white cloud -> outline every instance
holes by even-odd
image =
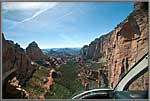
[[[72,12],[69,12],[57,18],[56,21],[58,21],[69,15],[70,15],[74,12],[70,11]]]
[[[33,19],[44,12],[49,9],[51,9],[57,5],[59,3],[53,2],[5,2],[3,3],[2,4],[2,9],[7,11],[12,10],[20,10],[24,11],[33,10],[37,10],[37,12],[32,15],[33,16],[28,17],[21,21],[15,24],[15,25],[10,27],[9,29],[11,29],[18,25],[19,24],[29,21]]]
[[[3,2],[2,5],[2,9],[7,10],[33,10],[40,9],[44,9],[48,7],[52,7],[56,5],[58,3],[54,2]]]
[[[46,6],[42,8],[32,16],[23,20],[21,23],[28,21],[34,18],[47,10],[53,8],[55,6],[56,6],[57,3],[49,3],[45,5]]]

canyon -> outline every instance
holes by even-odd
[[[53,57],[49,58],[43,54],[41,50],[38,46],[36,42],[34,42],[30,43],[28,47],[26,48],[26,52],[23,48],[22,49],[18,43],[14,43],[14,42],[10,40],[6,40],[4,37],[4,35],[2,32],[2,43],[3,47],[2,51],[3,53],[2,57],[3,67],[3,98],[26,98],[44,98],[44,96],[50,89],[50,87],[53,83],[53,77],[54,79],[56,75],[59,76],[59,72],[57,75],[54,71],[52,67],[56,66],[57,70],[60,66],[60,65],[65,64],[65,61],[61,58],[57,58]],[[41,74],[36,74],[40,76],[40,79],[43,79],[47,81],[43,81],[36,82],[40,84],[39,86],[44,88],[44,91],[40,93],[42,94],[38,96],[37,96],[29,92],[31,91],[26,88],[26,87],[28,84],[28,82],[32,82],[32,79],[35,76],[33,75],[37,72],[42,72],[45,74],[42,76],[39,75]],[[32,85],[36,86],[35,81],[33,81],[34,83],[31,83],[31,85],[34,84]],[[40,61],[40,64],[38,64],[38,61]],[[43,82],[43,86],[42,84]]]
[[[35,41],[31,42],[26,49],[21,48],[19,44],[14,42],[10,40],[6,40],[2,32],[2,69],[3,77],[2,75],[3,85],[3,98],[38,98],[42,99],[47,98],[68,98],[79,91],[83,91],[96,88],[114,88],[117,84],[133,65],[137,63],[148,51],[148,9],[147,11],[148,4],[144,2],[136,2],[134,5],[134,10],[124,21],[119,24],[110,32],[97,38],[88,45],[84,45],[81,49],[72,49],[67,48],[65,49],[59,49],[51,50],[47,52],[43,52]],[[148,72],[147,72],[135,81],[127,90],[148,90]],[[79,50],[81,51],[79,55]],[[69,52],[70,54],[66,53]]]

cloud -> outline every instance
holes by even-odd
[[[56,2],[48,2],[50,3],[46,2],[3,2],[2,5],[2,9],[7,10],[31,10],[40,9],[47,8],[49,6],[53,6],[57,4]]]
[[[32,16],[23,20],[21,23],[31,20],[42,13],[49,9],[54,7],[56,5],[53,5],[49,6],[45,8],[41,9]]]
[[[23,19],[24,20],[18,22],[13,26],[12,26],[8,29],[11,29],[22,23],[29,21],[33,19],[41,14],[46,11],[55,7],[58,3],[54,2],[48,2],[50,3],[44,2],[6,2],[8,3],[4,2],[6,3],[2,3],[2,7],[3,11],[7,12],[8,11],[13,11],[11,10],[16,11],[29,12],[34,10],[38,10],[32,14],[32,16],[27,17]]]
[[[56,19],[56,21],[60,20],[67,16],[72,14],[74,12],[70,11],[72,12],[69,12],[63,15]]]

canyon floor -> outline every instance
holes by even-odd
[[[77,57],[66,58],[67,63],[60,65],[60,67],[58,69],[56,65],[52,68],[50,68],[38,65],[38,69],[33,73],[33,75],[23,88],[29,93],[29,98],[36,98],[45,99],[43,98],[50,99],[62,99],[71,98],[75,95],[86,90],[87,90],[100,87],[96,79],[97,79],[97,76],[92,76],[93,74],[96,75],[96,73],[95,72],[91,72],[91,77],[89,79],[88,77],[89,75],[85,73],[90,71],[87,70],[92,70],[92,71],[97,69],[99,64],[93,63],[88,61],[85,65],[85,62],[84,64],[76,60]],[[55,74],[53,74],[55,71],[56,75],[57,76],[52,76]],[[92,65],[90,69],[88,65]],[[59,73],[59,77],[58,75]]]
[[[63,75],[61,76],[56,78],[52,78],[52,74],[51,71],[55,71],[54,70],[46,67],[39,66],[39,69],[34,72],[32,78],[29,80],[24,88],[25,89],[26,89],[30,96],[30,98],[69,98],[75,93],[82,90],[83,89],[84,91],[84,88],[79,80],[77,76],[78,70],[78,64],[70,60],[70,61],[66,62],[68,63],[66,64],[61,65],[59,69],[55,69],[58,73],[58,71]]]

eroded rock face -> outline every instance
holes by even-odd
[[[98,61],[102,59],[102,58],[106,60],[106,64],[105,64],[108,71],[108,77],[109,85],[110,87],[114,87],[125,73],[129,70],[131,66],[137,62],[140,58],[148,52],[148,14],[147,10],[143,9],[141,5],[145,5],[146,4],[137,3],[139,4],[135,4],[135,10],[121,23],[111,32],[96,39],[88,46],[84,47],[81,49],[81,53],[82,57],[87,58],[94,59],[92,60]],[[143,80],[139,80],[141,89],[146,88],[142,81]],[[135,87],[133,86],[132,86],[133,88]]]
[[[32,59],[30,60],[36,61],[40,60],[45,58],[45,57],[41,50],[38,46],[36,42],[34,40],[33,42],[29,44],[29,45],[26,49],[26,54]]]
[[[8,81],[6,89],[7,94],[8,94],[14,97],[15,98],[24,98],[28,99],[29,98],[29,94],[25,91],[27,90],[24,90],[21,86],[20,84],[19,86],[19,82],[16,78],[15,76],[13,79]]]
[[[137,11],[135,10],[140,10],[141,8],[145,10],[148,10],[148,3],[146,2],[142,2],[136,1],[134,5],[134,10]]]
[[[12,72],[15,72],[17,78],[20,82],[21,85],[23,85],[27,79],[29,79],[32,74],[32,72],[37,68],[31,64],[31,60],[30,59],[26,54],[24,51],[24,49],[19,46],[20,45],[16,43],[16,45],[13,41],[7,40],[5,40],[4,35],[3,33],[2,36],[2,61],[3,65],[2,63],[3,79],[7,78],[4,76],[8,76],[11,72],[13,69],[14,71]]]

